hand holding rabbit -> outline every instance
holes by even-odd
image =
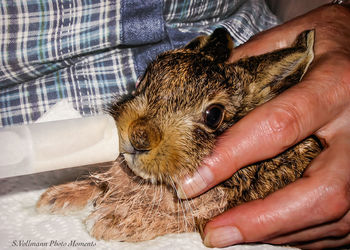
[[[311,164],[301,179],[264,199],[243,204],[228,211],[209,222],[205,229],[205,244],[212,246],[225,246],[245,242],[254,242],[261,241],[276,244],[295,244],[304,248],[313,248],[336,247],[350,243],[350,98],[350,30],[349,26],[350,16],[349,8],[335,5],[320,8],[294,20],[254,37],[251,41],[234,50],[230,59],[232,63],[242,57],[256,55],[277,49],[291,43],[295,35],[306,29],[316,29],[314,63],[302,82],[286,91],[271,101],[257,108],[224,133],[217,143],[213,154],[204,161],[199,171],[201,177],[195,176],[184,180],[182,187],[188,196],[193,196],[226,179],[243,166],[274,156],[314,132],[323,142],[326,148]]]

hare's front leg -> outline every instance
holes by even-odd
[[[192,232],[197,231],[197,227],[201,225],[214,216],[224,211],[227,205],[227,198],[224,190],[220,187],[211,190],[197,198],[189,200],[180,200],[175,197],[173,192],[163,185],[155,185],[134,181],[126,176],[123,177],[124,173],[120,171],[118,178],[119,182],[110,182],[107,191],[96,200],[96,205],[94,210],[85,221],[87,229],[92,236],[98,239],[126,241],[131,242],[149,240],[162,235],[173,233]]]
[[[43,213],[66,214],[72,212],[78,211],[83,209],[90,203],[97,199],[102,191],[92,180],[87,179],[87,180],[76,181],[65,184],[60,185],[51,187],[42,194],[36,206],[38,212]]]
[[[134,181],[130,178],[126,176],[119,176],[119,182],[110,182],[107,191],[97,199],[95,208],[85,221],[88,230],[90,235],[98,239],[134,242],[148,240],[155,238],[155,237],[171,233],[190,232],[195,231],[194,219],[192,218],[190,205],[176,199],[171,191],[162,185],[155,185]],[[121,171],[120,175],[125,175]]]
[[[126,185],[119,185],[116,187],[109,187],[110,189],[96,201],[96,205],[94,210],[85,221],[87,229],[92,236],[98,239],[109,240],[114,240],[131,242],[135,242],[153,239],[153,238],[170,233],[176,233],[188,231],[194,231],[194,225],[190,225],[186,221],[187,212],[183,211],[180,203],[174,201],[174,195],[164,187],[138,184],[130,182]]]

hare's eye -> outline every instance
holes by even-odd
[[[205,125],[214,130],[216,130],[221,124],[223,120],[224,116],[224,107],[221,105],[217,104],[213,104],[209,106],[208,106],[203,114],[204,118]]]

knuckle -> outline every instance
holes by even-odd
[[[326,185],[325,189],[327,190],[328,195],[328,201],[327,201],[325,209],[323,209],[324,215],[325,217],[330,219],[339,220],[339,218],[341,218],[349,212],[350,204],[350,198],[349,194],[348,185],[343,183],[340,183],[336,181],[333,181],[333,182],[327,185]]]
[[[348,87],[350,84],[350,74],[348,68],[349,70],[350,64],[350,51],[348,47],[344,47],[338,46],[338,47],[332,46],[335,48],[330,48],[329,51],[322,56],[325,61],[327,61],[327,65],[328,65],[332,66],[331,72],[327,75],[333,77],[333,81],[340,84],[344,85]],[[335,67],[333,66],[331,65],[336,65]]]
[[[335,80],[342,86],[345,87],[346,93],[350,93],[350,71],[348,70],[350,67],[350,51],[348,47],[340,47],[342,48],[337,48],[328,52],[327,57],[329,60],[329,64],[332,65],[336,65],[336,69],[335,67],[333,72],[336,76]]]
[[[350,17],[350,13],[349,8],[348,8],[345,6],[338,4],[334,4],[327,7],[330,8],[333,12],[334,17],[340,19],[338,18],[343,16],[346,17]]]
[[[348,20],[346,19],[350,18],[350,8],[349,8],[346,6],[341,5],[337,4],[332,4],[334,5],[324,5],[320,10],[322,13],[323,17],[327,19],[328,22],[322,22],[323,20],[322,21],[317,23],[317,25],[319,25],[324,24],[328,26],[330,22],[331,23],[337,23],[335,24],[341,23],[342,20]]]
[[[345,213],[349,211],[350,207],[350,196],[349,183],[346,183],[338,182],[338,185],[336,185],[336,189],[339,191],[337,191],[338,199],[342,205],[343,208]]]
[[[270,133],[272,140],[277,142],[281,145],[282,144],[285,149],[290,147],[297,143],[300,136],[300,127],[299,122],[300,116],[296,108],[290,105],[282,105],[277,107],[272,111],[270,116],[267,122],[269,127]]]
[[[333,65],[337,65],[333,73],[329,75],[333,77],[329,79],[333,83],[327,86],[333,86],[328,88],[328,92],[325,99],[331,104],[338,105],[340,104],[345,105],[350,102],[349,95],[350,97],[350,70],[349,72],[350,64],[350,53],[340,52],[336,52],[332,53],[332,59],[328,62]]]

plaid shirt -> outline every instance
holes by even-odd
[[[117,94],[122,94],[133,90],[137,79],[143,72],[146,66],[159,53],[182,46],[198,35],[211,33],[217,27],[225,27],[231,34],[236,45],[243,43],[253,35],[279,23],[263,1],[259,0],[206,0],[202,1],[198,0],[149,0],[145,1],[129,0],[86,0],[78,1],[56,0],[7,0],[0,2],[0,127],[16,124],[31,123],[37,119],[54,104],[63,99],[67,99],[83,116],[88,116],[103,113],[104,107]]]

